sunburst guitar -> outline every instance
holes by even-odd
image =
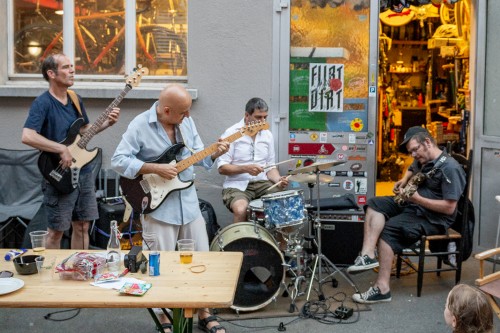
[[[66,194],[71,193],[78,185],[80,170],[85,166],[94,160],[98,153],[97,147],[90,151],[86,149],[88,143],[98,131],[101,126],[106,120],[114,107],[118,106],[128,92],[134,87],[138,86],[143,76],[148,74],[148,68],[139,67],[126,78],[126,84],[123,90],[97,119],[93,125],[81,136],[79,132],[83,124],[83,119],[79,118],[71,125],[66,138],[61,143],[67,146],[73,158],[72,166],[63,169],[60,165],[61,160],[59,154],[48,152],[41,152],[38,161],[38,166],[44,178],[61,193]]]
[[[156,174],[142,174],[132,179],[121,177],[119,182],[122,193],[126,201],[130,204],[134,211],[144,214],[150,213],[159,207],[164,201],[170,193],[187,188],[193,185],[193,181],[182,182],[177,175],[174,179],[168,180]],[[215,143],[204,149],[181,161],[176,161],[176,157],[179,152],[185,145],[179,143],[170,147],[156,159],[148,162],[151,163],[165,163],[174,165],[179,173],[217,151],[218,145],[219,144]],[[252,136],[261,130],[269,129],[269,124],[265,122],[255,122],[243,127],[237,132],[223,139],[230,143],[245,135]]]

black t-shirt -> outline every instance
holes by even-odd
[[[466,182],[466,176],[463,167],[454,159],[445,152],[444,152],[436,159],[421,166],[415,159],[409,168],[415,175],[419,171],[425,173],[429,172],[437,165],[436,171],[432,177],[426,178],[422,184],[420,184],[417,191],[423,197],[431,199],[446,200],[454,200],[458,201],[465,188]],[[410,204],[416,208],[418,212],[426,216],[431,223],[448,226],[455,221],[457,210],[451,216],[432,211],[418,205]],[[442,156],[446,156],[444,163],[437,163]]]

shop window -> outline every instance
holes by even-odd
[[[187,77],[187,0],[136,0],[135,17],[135,26],[128,27],[135,32],[136,40],[135,49],[125,42],[125,9],[127,0],[74,0],[74,24],[72,28],[74,38],[63,38],[63,19],[64,11],[63,0],[17,0],[12,2],[13,12],[13,43],[12,47],[13,61],[11,68],[12,74],[40,74],[41,64],[44,58],[53,53],[62,51],[64,43],[74,42],[75,66],[77,74],[104,75],[124,75],[126,66],[125,58],[135,59],[133,66],[140,64],[149,68],[149,75],[168,76],[174,78]],[[136,56],[125,57],[131,52]]]

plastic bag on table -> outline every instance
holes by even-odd
[[[60,279],[81,280],[86,280],[91,279],[95,276],[102,273],[102,272],[106,266],[106,260],[105,255],[96,253],[76,252],[57,265],[56,270],[59,274]]]

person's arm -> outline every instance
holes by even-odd
[[[278,185],[279,188],[283,189],[287,187],[289,182],[288,181],[288,177],[284,176],[281,176],[278,169],[277,168],[273,168],[267,172],[267,176],[270,181]]]
[[[435,212],[447,215],[452,215],[455,211],[458,200],[435,199],[431,199],[423,197],[417,191],[407,200],[422,207]]]
[[[176,169],[175,164],[165,163],[159,164],[161,163],[153,163],[145,162],[139,171],[138,174],[156,174],[168,180],[170,180],[176,177],[178,172],[177,171],[177,167]]]
[[[404,175],[400,180],[396,181],[393,188],[393,192],[396,194],[399,194],[401,189],[405,187],[406,186],[408,182],[414,174],[412,170],[408,168]]]
[[[218,168],[219,173],[223,175],[229,176],[247,173],[253,176],[256,176],[262,172],[264,172],[264,168],[256,164],[240,165],[228,164],[224,164]]]
[[[61,161],[61,165],[63,168],[70,167],[72,163],[72,156],[67,146],[63,144],[50,140],[41,135],[34,130],[29,128],[23,128],[22,135],[22,142],[32,147],[46,152],[55,153],[59,154]]]

